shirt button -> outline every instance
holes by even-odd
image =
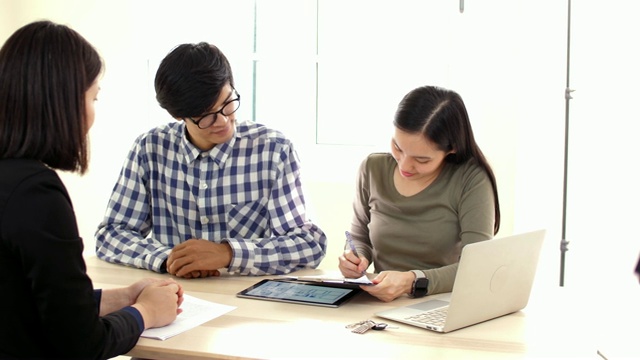
[[[203,189],[207,189],[208,187],[207,183],[203,181],[201,181],[200,184],[200,188]]]
[[[209,223],[209,219],[206,217],[201,217],[201,223],[203,224],[207,224]]]

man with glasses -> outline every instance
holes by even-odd
[[[137,138],[125,162],[109,202],[105,216],[96,233],[96,254],[103,260],[171,274],[185,278],[217,276],[220,269],[245,275],[284,274],[306,267],[318,267],[326,252],[326,234],[307,218],[300,180],[299,160],[291,142],[279,132],[256,123],[236,122],[235,116],[240,104],[240,95],[235,89],[230,63],[214,44],[181,44],[170,52],[161,62],[155,78],[156,97],[160,105],[177,121],[151,130]]]

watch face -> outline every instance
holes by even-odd
[[[428,280],[425,278],[421,278],[416,280],[415,287],[417,289],[426,289],[428,285]]]
[[[427,291],[428,283],[428,279],[426,278],[419,278],[414,281],[414,284],[412,294],[413,297],[422,297],[426,295]]]

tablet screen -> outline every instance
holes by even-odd
[[[333,307],[337,307],[352,297],[361,290],[357,289],[344,287],[337,284],[313,284],[284,280],[268,279],[264,279],[248,288],[243,290],[237,294],[238,297],[287,302],[301,304]]]

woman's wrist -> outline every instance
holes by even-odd
[[[137,298],[139,295],[140,291],[141,290],[137,288],[136,283],[134,283],[125,288],[126,292],[126,296],[128,300],[128,302],[127,306],[130,306],[136,303]]]
[[[416,278],[416,274],[411,271],[406,271],[405,274],[406,274],[405,279],[404,285],[405,293],[409,295],[411,295],[413,290],[413,285]]]

